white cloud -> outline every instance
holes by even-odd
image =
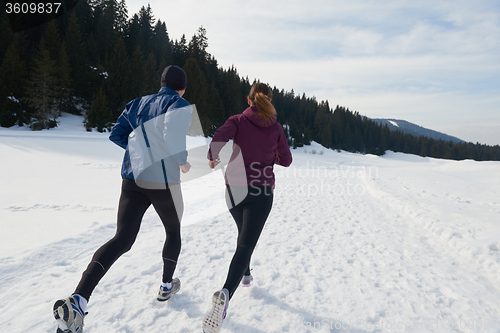
[[[165,21],[171,38],[179,39],[184,33],[189,40],[201,24],[207,29],[209,50],[225,69],[234,64],[241,76],[260,79],[278,87],[323,99],[328,99],[332,105],[340,104],[373,117],[381,117],[389,113],[396,118],[414,118],[423,126],[444,126],[450,117],[455,121],[455,127],[470,123],[469,115],[475,105],[480,105],[481,115],[478,119],[487,123],[499,114],[500,78],[500,5],[494,0],[467,1],[461,0],[384,1],[380,0],[368,1],[355,0],[261,1],[224,0],[198,1],[190,0],[174,3],[155,0],[151,4],[155,17]],[[129,13],[135,13],[145,3],[129,0]]]

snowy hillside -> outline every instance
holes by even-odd
[[[390,130],[393,131],[398,130],[404,133],[413,135],[417,137],[422,136],[436,140],[451,141],[455,143],[460,143],[464,141],[456,137],[433,130],[429,129],[423,127],[404,120],[392,119],[371,119],[374,121],[382,125],[382,126],[387,125]]]
[[[276,167],[277,181],[274,207],[253,256],[254,284],[248,288],[239,288],[230,304],[222,332],[252,333],[285,332],[500,332],[500,162],[449,161],[390,153],[382,157],[335,152],[314,144],[293,151],[294,161],[290,168]],[[54,301],[71,293],[95,250],[114,235],[116,212],[121,183],[120,170],[123,150],[109,141],[107,134],[84,132],[80,117],[65,115],[59,128],[41,132],[0,128],[1,185],[0,202],[0,332],[56,332],[51,310]],[[89,304],[85,333],[201,332],[201,322],[210,305],[211,294],[222,286],[236,243],[236,226],[225,207],[222,173],[218,172],[183,184],[185,215],[182,228],[183,246],[175,276],[181,279],[181,291],[165,304],[155,301],[162,269],[161,251],[164,238],[163,228],[153,208],[147,212],[138,238],[132,250],[119,259],[95,290]]]

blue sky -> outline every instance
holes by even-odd
[[[329,101],[332,106],[341,105],[373,118],[391,118],[402,119],[470,141],[491,144],[500,144],[500,4],[497,0],[413,1],[349,0],[268,1],[215,0],[207,1],[185,0],[181,2],[154,0],[150,2],[155,18],[165,21],[171,39],[179,39],[184,33],[189,40],[200,26],[206,27],[209,45],[208,50],[225,69],[234,64],[241,76],[259,79],[279,88]],[[146,3],[135,0],[128,0],[129,15],[135,13]]]

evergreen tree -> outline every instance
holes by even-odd
[[[133,54],[131,64],[131,72],[133,76],[133,80],[130,83],[130,91],[132,96],[140,96],[153,92],[145,90],[147,86],[146,83],[146,79],[145,64],[143,54],[139,46],[137,46]]]
[[[430,140],[426,138],[422,138],[422,142],[420,151],[419,155],[423,157],[424,157],[428,156],[429,152]]]
[[[206,35],[206,29],[201,26],[196,33],[192,38],[188,46],[189,56],[195,58],[200,64],[205,65],[208,59],[208,55],[206,51],[208,44],[208,39]]]
[[[22,125],[27,121],[24,114],[22,101],[25,96],[25,90],[27,75],[27,67],[24,61],[22,61],[18,45],[22,42],[22,35],[18,35],[21,36],[9,46],[0,66],[0,126],[7,127],[15,125],[15,124]]]
[[[157,60],[152,51],[148,57],[146,61],[144,66],[145,74],[145,87],[146,91],[152,93],[159,90],[161,73],[160,70],[162,71],[165,66],[159,67],[157,64]]]
[[[378,146],[378,153],[381,155],[385,154],[385,151],[388,150],[388,142],[387,142],[390,136],[390,131],[387,125],[385,125],[385,126],[381,128],[379,145]]]
[[[116,11],[114,21],[114,29],[123,37],[125,37],[128,25],[128,9],[127,9],[125,0],[121,0],[121,1],[116,3]]]
[[[84,46],[81,28],[78,22],[76,11],[73,11],[69,18],[65,41],[66,49],[69,65],[69,69],[72,81],[70,86],[71,92],[71,98],[68,105],[65,107],[65,111],[75,114],[80,114],[82,105],[90,105],[90,102],[94,87],[92,87],[89,83],[90,70],[89,61],[86,48]]]
[[[86,45],[86,53],[88,54],[89,60],[89,64],[85,64],[87,65],[91,65],[93,67],[97,67],[101,65],[100,58],[100,54],[98,42],[96,38],[94,37],[94,33],[92,32],[87,40]]]
[[[131,22],[134,26],[129,35],[131,44],[129,44],[129,51],[132,52],[134,51],[136,46],[139,45],[142,51],[147,54],[152,51],[153,32],[153,28],[155,20],[149,3],[147,7],[141,7],[139,13],[134,16]]]
[[[313,125],[314,131],[314,139],[318,142],[322,143],[326,147],[332,147],[332,115],[329,109],[328,103],[322,102],[317,108],[316,113],[314,116],[314,121]]]
[[[333,138],[332,131],[332,127],[330,123],[327,123],[324,129],[321,134],[321,138],[320,140],[321,144],[327,148],[333,148],[332,141],[332,136]]]
[[[85,63],[87,62],[85,55],[85,50],[83,42],[82,37],[81,29],[77,19],[76,12],[72,12],[69,18],[68,22],[68,26],[65,39],[69,61],[71,66],[75,71],[74,77],[79,75],[76,73],[81,73]]]
[[[224,107],[219,94],[219,90],[216,88],[214,80],[208,86],[208,108],[207,112],[210,116],[210,118],[212,125],[209,135],[213,135],[218,127],[222,125],[226,120],[224,116],[225,114]]]
[[[55,60],[58,58],[59,52],[61,48],[61,38],[54,19],[47,24],[42,38],[40,42],[42,45],[39,47],[48,51],[50,55],[50,59]]]
[[[97,40],[99,47],[99,60],[98,64],[106,63],[110,56],[116,41],[119,35],[118,31],[114,29],[117,25],[117,18],[118,4],[116,0],[107,0],[100,3],[99,9],[102,10],[102,14],[98,16],[97,25],[97,30],[94,36]]]
[[[145,50],[145,44],[144,35],[142,31],[140,20],[138,14],[134,14],[130,20],[127,29],[127,38],[125,39],[127,48],[130,53],[134,51],[137,46],[141,47],[141,49]]]
[[[341,144],[342,149],[349,151],[353,150],[352,133],[349,123],[347,123],[344,130],[343,135],[342,146]]]
[[[189,43],[188,50],[190,57],[186,62],[185,67],[187,68],[188,82],[189,87],[186,94],[188,98],[194,97],[193,101],[188,99],[191,103],[196,104],[204,128],[208,135],[213,134],[218,126],[222,125],[225,115],[224,106],[220,98],[219,90],[216,85],[216,77],[219,73],[217,66],[216,60],[210,57],[206,50],[208,46],[206,35],[206,30],[202,27],[200,27]],[[198,82],[203,82],[203,90],[197,90],[195,94],[189,94],[190,91]],[[190,77],[188,71],[194,72],[194,83]]]
[[[179,66],[183,67],[189,57],[187,43],[185,35],[182,35],[181,39],[178,41],[176,40],[172,46],[173,60],[173,64],[177,64]]]
[[[92,103],[88,112],[84,123],[87,131],[91,131],[93,128],[97,128],[97,132],[104,132],[105,128],[110,132],[113,120],[113,115],[110,108],[108,107],[107,100],[104,90],[101,88]]]
[[[66,45],[64,41],[63,44],[59,52],[57,64],[57,74],[58,84],[61,88],[57,97],[58,111],[60,116],[62,111],[67,112],[73,111],[74,107],[72,104],[72,97],[71,99],[72,92],[71,81],[72,83],[71,74],[71,69],[68,56],[66,52]]]
[[[303,141],[304,145],[311,145],[312,137],[312,133],[310,127],[305,127],[303,133]]]
[[[163,68],[169,65],[173,64],[173,52],[172,47],[167,31],[166,24],[158,20],[154,28],[152,40],[152,51],[161,68]]]
[[[287,142],[291,142],[288,140],[290,139],[289,130],[289,126],[287,124],[283,124],[282,126],[284,131],[285,137],[287,140]]]
[[[106,95],[109,99],[109,105],[114,115],[115,119],[121,114],[126,103],[132,99],[140,96],[134,96],[131,90],[132,74],[130,61],[122,38],[120,36],[116,41],[111,58],[107,67],[108,77],[105,84],[105,91]]]
[[[364,152],[365,150],[364,151],[363,139],[360,128],[361,127],[357,126],[356,125],[354,133],[352,137],[353,149],[357,152]]]
[[[218,121],[223,121],[230,116],[241,112],[247,104],[243,102],[246,94],[243,94],[242,92],[240,80],[237,72],[234,66],[226,71],[221,71],[219,75],[219,81],[218,85],[219,87],[220,95],[225,113],[221,115],[221,119]]]
[[[35,122],[30,126],[35,130],[48,129],[57,125],[56,119],[57,113],[55,108],[57,104],[56,100],[58,96],[60,88],[58,82],[55,62],[50,57],[50,52],[42,47],[37,53],[32,73],[28,84],[27,97],[28,104],[35,110]]]
[[[89,38],[91,33],[95,30],[96,25],[96,21],[94,17],[93,9],[90,1],[78,1],[78,2],[70,16],[74,13],[78,22],[80,29],[79,29],[82,35],[82,42],[85,42]]]
[[[344,132],[346,124],[345,121],[345,109],[337,105],[337,106],[333,114],[333,133],[334,131],[333,145],[339,149],[344,149],[346,148],[342,145]]]
[[[13,41],[14,39],[14,35],[11,28],[6,12],[3,10],[1,11],[0,12],[0,32],[1,30],[0,37],[0,59],[3,59],[7,50]]]
[[[186,73],[188,80],[188,86],[184,98],[192,104],[195,104],[200,120],[203,129],[206,135],[211,134],[212,129],[212,121],[210,118],[210,114],[208,111],[210,107],[208,103],[209,98],[208,87],[204,74],[198,64],[196,59],[190,57],[183,68]]]

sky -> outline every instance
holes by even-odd
[[[469,142],[500,145],[500,4],[497,0],[410,1],[368,0],[313,0],[303,1],[289,0],[245,1],[239,0],[179,1],[151,0],[150,4],[155,18],[166,22],[170,39],[179,40],[184,34],[189,41],[201,25],[207,30],[208,50],[225,70],[234,65],[241,77],[260,80],[285,91],[329,101],[331,107],[343,106],[371,118],[386,118],[401,119],[454,136]],[[130,17],[148,2],[128,0],[127,4]]]

